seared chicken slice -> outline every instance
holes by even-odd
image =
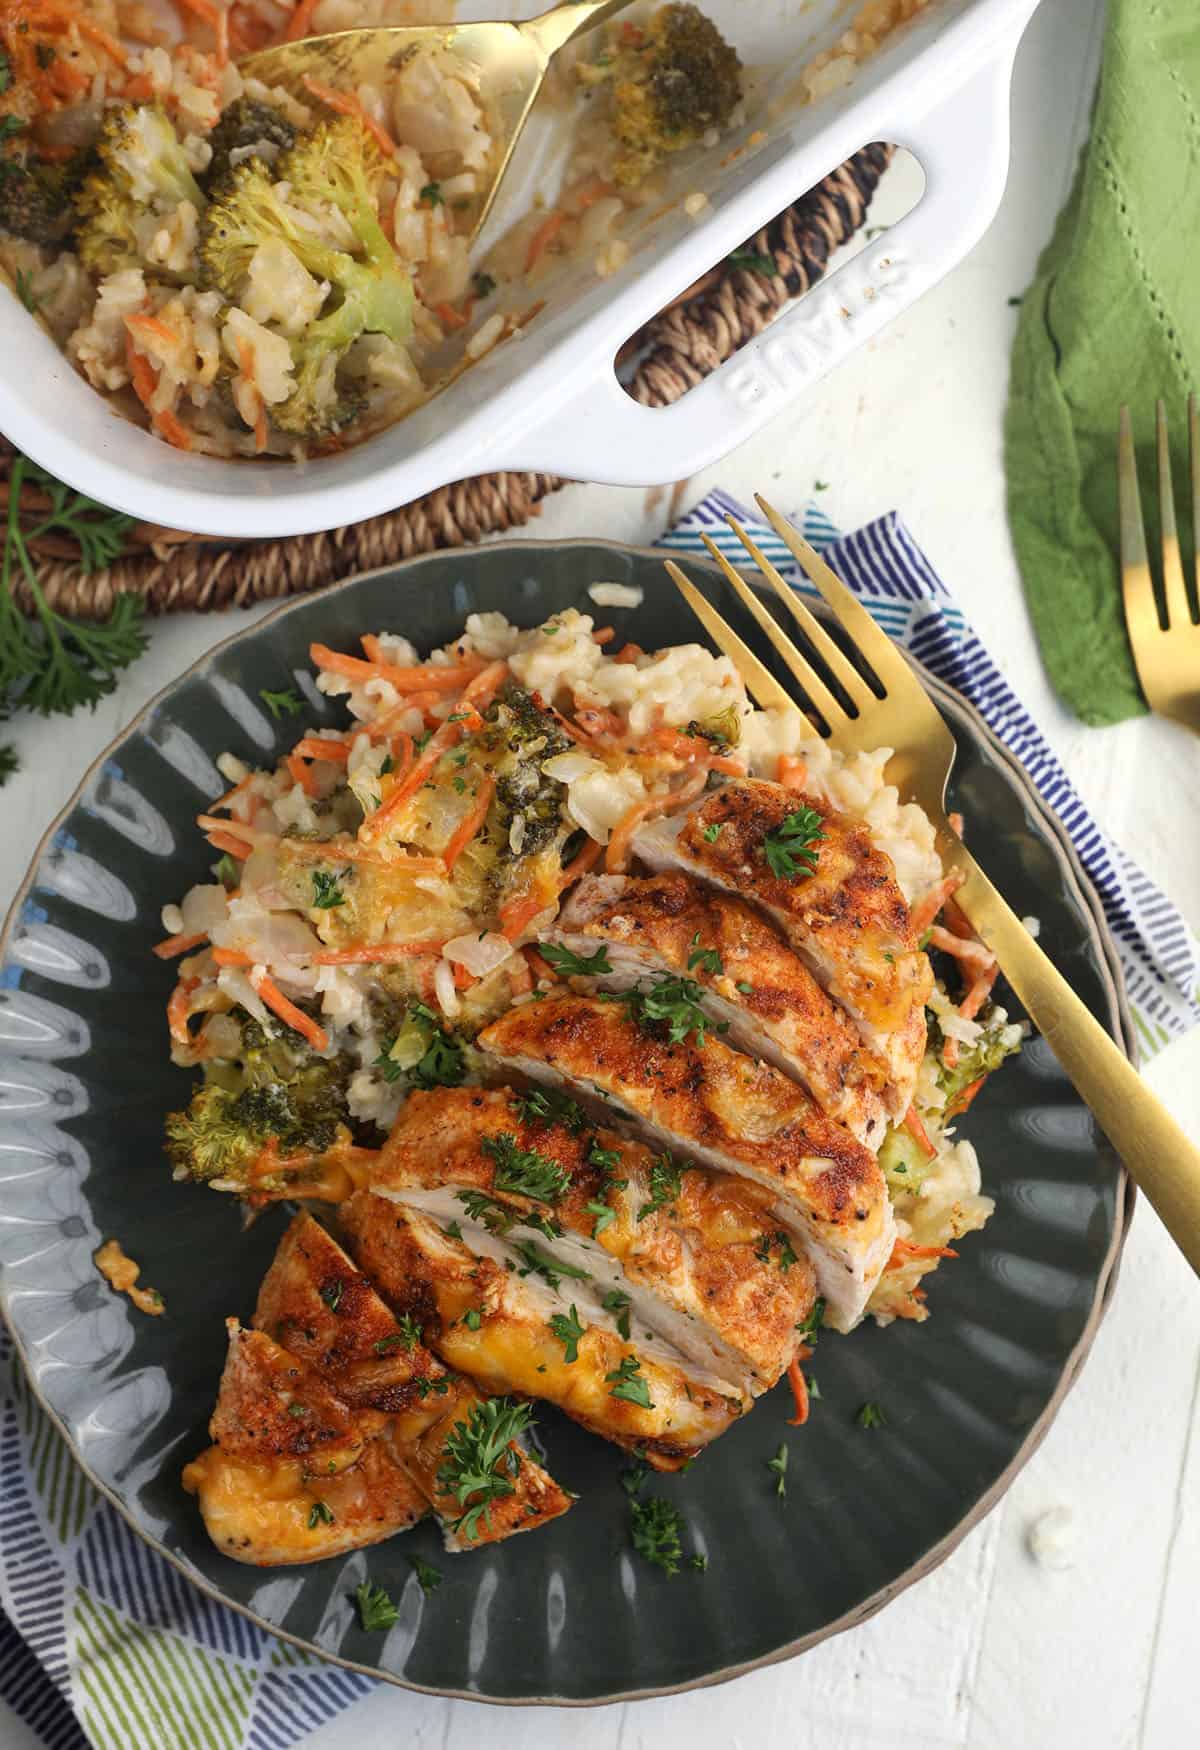
[[[599,1321],[613,1327],[623,1313],[687,1361],[755,1395],[775,1384],[795,1354],[797,1323],[806,1320],[815,1298],[815,1277],[806,1257],[795,1257],[771,1212],[771,1195],[745,1180],[690,1167],[677,1169],[644,1145],[586,1122],[582,1110],[567,1103],[540,1113],[546,1099],[505,1089],[458,1088],[412,1093],[383,1151],[370,1188],[445,1223],[456,1221],[469,1249],[492,1252],[533,1240],[549,1259],[588,1271],[594,1296],[616,1293],[615,1309]]]
[[[350,1247],[395,1308],[422,1318],[431,1341],[446,1362],[492,1394],[514,1393],[548,1400],[593,1432],[621,1446],[639,1451],[658,1470],[676,1470],[724,1431],[749,1405],[733,1388],[651,1354],[638,1329],[626,1337],[591,1320],[601,1297],[585,1273],[553,1265],[539,1243],[531,1242],[523,1270],[511,1270],[491,1256],[480,1256],[426,1215],[370,1192],[359,1192],[338,1212]]]
[[[452,1551],[528,1530],[568,1509],[569,1497],[529,1458],[510,1501],[466,1543],[454,1527],[462,1512],[437,1479],[445,1439],[481,1402],[470,1382],[452,1377],[424,1344],[416,1321],[399,1323],[344,1251],[310,1215],[301,1214],[289,1225],[261,1287],[252,1331],[230,1321],[231,1346],[210,1430],[215,1445],[185,1468],[184,1485],[198,1494],[207,1527],[216,1544],[237,1559],[262,1565],[315,1560],[385,1538],[415,1522],[433,1505]]]
[[[688,978],[698,987],[700,1002],[733,1045],[769,1061],[802,1083],[825,1112],[839,1120],[874,1152],[883,1140],[889,1115],[883,1098],[889,1076],[882,1062],[862,1045],[856,1027],[820,986],[802,960],[751,906],[680,873],[665,873],[647,879],[618,876],[586,877],[575,889],[548,938],[591,960],[601,944],[609,970],[588,973],[598,988],[618,991],[661,975]]]
[[[515,1008],[480,1034],[477,1044],[509,1068],[546,1083],[596,1095],[632,1119],[641,1130],[708,1165],[752,1180],[772,1193],[773,1210],[797,1233],[800,1248],[811,1258],[830,1324],[845,1331],[856,1323],[893,1247],[894,1225],[886,1184],[875,1159],[845,1128],[819,1111],[803,1089],[771,1067],[735,1051],[709,1034],[701,1046],[692,1038],[674,1045],[630,1020],[624,1003],[570,996],[552,997]]]
[[[888,1113],[898,1123],[908,1110],[926,1045],[924,1006],[933,986],[929,958],[920,950],[890,858],[873,844],[866,824],[832,810],[823,802],[759,780],[732,780],[677,816],[644,824],[633,836],[634,852],[655,871],[677,866],[751,902],[768,916],[811,969],[819,982],[853,1019],[867,1047],[886,1063],[890,1085],[885,1094]],[[818,816],[821,838],[811,841],[816,866],[810,869],[802,856],[788,855],[784,822],[807,807]],[[780,870],[792,866],[792,874],[774,873],[769,853]]]
[[[356,1414],[330,1390],[310,1364],[287,1352],[263,1332],[248,1330],[229,1320],[230,1346],[210,1430],[215,1444],[184,1468],[184,1487],[197,1494],[206,1528],[217,1547],[235,1560],[261,1566],[302,1563],[336,1555],[385,1539],[412,1526],[429,1511],[426,1497],[378,1437],[378,1416]]]

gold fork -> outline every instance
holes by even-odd
[[[1200,734],[1200,627],[1192,618],[1178,537],[1165,403],[1157,403],[1157,462],[1165,625],[1156,600],[1142,514],[1130,412],[1126,406],[1120,410],[1118,457],[1120,545],[1125,618],[1139,680],[1150,708]],[[1194,393],[1188,400],[1189,447],[1193,537],[1196,560],[1195,576],[1200,590],[1200,413]]]
[[[809,576],[877,681],[877,692],[733,518],[727,520],[834,682],[831,687],[716,547],[707,542],[722,571],[799,684],[805,706],[823,719],[829,744],[846,754],[885,747],[896,749],[887,773],[905,799],[918,803],[933,822],[943,862],[966,875],[954,898],[990,950],[1031,1018],[1194,1269],[1200,1275],[1200,1152],[1147,1088],[1131,1064],[1043,952],[953,830],[945,810],[945,794],[956,751],[952,733],[901,654],[815,551],[762,497],[757,498],[764,515]],[[719,647],[733,660],[754,699],[763,707],[797,704],[674,563],[666,562],[674,583]]]

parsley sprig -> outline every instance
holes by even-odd
[[[684,1522],[677,1508],[663,1497],[651,1496],[644,1500],[630,1499],[630,1531],[634,1549],[647,1562],[660,1567],[669,1577],[678,1574],[682,1557],[681,1535],[684,1529]]]
[[[444,1460],[437,1473],[438,1488],[453,1496],[463,1510],[452,1528],[470,1542],[479,1537],[481,1521],[491,1529],[491,1503],[513,1493],[513,1478],[518,1474],[522,1460],[512,1443],[532,1424],[531,1406],[498,1396],[475,1404],[466,1420],[456,1422],[444,1445]]]
[[[511,1104],[525,1123],[547,1127],[559,1124],[574,1134],[579,1134],[587,1128],[589,1120],[581,1105],[570,1097],[555,1090],[529,1089],[515,1093]]]
[[[651,1398],[648,1384],[641,1372],[641,1364],[637,1357],[631,1354],[624,1357],[617,1368],[605,1375],[605,1383],[611,1384],[610,1397],[623,1400],[649,1410],[655,1407]]]
[[[91,707],[115,688],[120,671],[137,659],[146,646],[141,599],[125,592],[116,596],[107,622],[96,624],[69,619],[50,608],[38,580],[31,547],[40,538],[54,533],[77,545],[81,570],[90,572],[105,568],[121,554],[134,519],[77,493],[18,454],[12,463],[0,583],[0,709],[20,705],[45,715],[71,712],[84,705]],[[41,519],[30,529],[21,528],[21,500],[26,486],[45,496]],[[34,608],[34,618],[26,619],[13,597],[19,571]]]
[[[344,869],[340,876],[331,870],[313,870],[311,876],[313,891],[312,905],[314,909],[332,909],[346,905],[346,897],[339,882],[350,872]]]
[[[603,944],[590,956],[578,954],[563,946],[551,943],[539,943],[538,951],[551,967],[565,976],[594,976],[611,972],[612,968],[607,956],[607,946]]]
[[[680,1044],[694,1031],[697,1046],[703,1047],[709,1027],[720,1034],[728,1030],[728,1022],[713,1024],[701,1006],[702,989],[692,978],[675,975],[665,975],[652,985],[635,987],[625,992],[610,994],[607,999],[624,1003],[630,1015],[645,1032],[664,1032],[669,1044]]]
[[[768,1468],[776,1475],[776,1493],[779,1498],[786,1498],[786,1477],[788,1465],[789,1451],[786,1443],[781,1443],[774,1457],[767,1461]]]
[[[669,1153],[665,1152],[652,1160],[649,1177],[650,1197],[638,1210],[637,1219],[639,1223],[649,1215],[677,1200],[682,1191],[682,1174],[685,1169],[684,1164],[677,1163]]]
[[[384,1632],[394,1626],[399,1617],[399,1611],[383,1587],[364,1580],[357,1588],[354,1595],[362,1628],[368,1632]]]
[[[550,1331],[564,1346],[564,1363],[571,1364],[578,1360],[578,1346],[585,1333],[585,1327],[579,1319],[576,1307],[573,1303],[568,1314],[556,1313],[548,1321]]]
[[[804,806],[787,815],[775,830],[764,835],[762,851],[773,875],[778,879],[788,881],[807,879],[815,872],[818,862],[817,846],[826,836],[821,829],[823,817],[815,810]]]
[[[548,1157],[533,1149],[521,1149],[514,1135],[506,1132],[482,1139],[481,1147],[495,1162],[493,1181],[496,1191],[550,1204],[555,1203],[565,1195],[571,1184],[571,1174]]]

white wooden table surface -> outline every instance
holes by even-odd
[[[1167,1750],[1200,1743],[1195,1626],[1200,1575],[1200,1294],[1152,1213],[1139,1206],[1113,1307],[1082,1377],[1042,1447],[1003,1502],[942,1568],[869,1623],[790,1662],[695,1695],[587,1711],[516,1712],[412,1696],[383,1686],[309,1741],[312,1750],[404,1744],[411,1750],[521,1749],[686,1750],[795,1746],[799,1750],[877,1750],[920,1744],[923,1750],[1041,1750],[1041,1746]],[[757,440],[688,486],[684,505],[718,482],[743,495],[763,488],[785,507],[802,502],[818,480],[832,482],[823,503],[844,528],[897,506],[1050,737],[1094,812],[1200,927],[1200,762],[1195,741],[1169,724],[1144,720],[1106,731],[1082,729],[1055,704],[1039,666],[1011,553],[1004,515],[1001,433],[1014,314],[1007,301],[1022,291],[1067,189],[1087,123],[1104,0],[1045,0],[1020,52],[1014,96],[1014,161],[1006,203],[986,240],[946,283]],[[0,892],[12,891],[39,835],[93,756],[151,694],[241,620],[224,616],[156,625],[151,652],[92,719],[4,726],[22,750],[23,771],[0,802]],[[664,526],[665,496],[590,486],[569,489],[550,501],[531,531],[537,537],[595,534],[648,543]],[[1200,1032],[1155,1060],[1148,1077],[1182,1120],[1200,1128]],[[1035,1562],[1026,1545],[1031,1524],[1055,1508],[1070,1510],[1066,1568]],[[21,1750],[33,1740],[0,1704],[0,1744]]]

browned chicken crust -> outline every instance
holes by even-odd
[[[618,1104],[643,1126],[717,1167],[750,1178],[773,1193],[777,1210],[791,1223],[817,1269],[818,1283],[829,1303],[831,1323],[853,1324],[890,1251],[893,1225],[885,1182],[874,1157],[842,1125],[822,1114],[802,1088],[771,1067],[732,1050],[709,1034],[701,1047],[692,1036],[676,1045],[630,1021],[623,1004],[565,995],[532,1002],[512,1010],[480,1034],[478,1044],[508,1066],[543,1079],[562,1080]]]
[[[609,945],[613,975],[598,978],[603,988],[624,988],[639,974],[665,973],[692,979],[717,1022],[729,1026],[729,1042],[766,1058],[802,1082],[825,1112],[845,1123],[859,1139],[879,1144],[888,1118],[882,1095],[888,1079],[886,1066],[862,1044],[857,1029],[773,927],[747,903],[678,871],[649,877],[587,877],[576,887],[551,936],[587,955],[600,941]]]
[[[591,1431],[623,1447],[639,1451],[658,1470],[678,1469],[729,1427],[746,1406],[737,1396],[701,1385],[679,1370],[650,1357],[631,1339],[586,1323],[574,1361],[566,1361],[567,1347],[548,1321],[573,1306],[569,1282],[559,1298],[487,1257],[477,1257],[430,1219],[369,1192],[359,1192],[339,1210],[348,1243],[395,1308],[421,1318],[442,1358],[491,1394],[512,1393],[547,1399]],[[613,1394],[613,1377],[631,1357],[636,1363],[650,1401],[649,1406]]]
[[[527,1116],[512,1090],[459,1088],[413,1092],[383,1151],[371,1185],[379,1193],[450,1186],[484,1191],[511,1212],[549,1215],[570,1234],[592,1241],[621,1270],[621,1281],[640,1285],[684,1320],[711,1334],[707,1365],[714,1366],[714,1355],[753,1374],[757,1391],[773,1385],[791,1361],[796,1347],[796,1325],[807,1317],[815,1297],[815,1279],[806,1257],[782,1267],[770,1192],[728,1175],[692,1168],[680,1172],[677,1192],[664,1201],[653,1171],[657,1157],[648,1147],[602,1127],[570,1128],[562,1123]],[[566,1193],[548,1206],[497,1188],[497,1157],[486,1144],[508,1136],[519,1150],[532,1150],[571,1176]]]

